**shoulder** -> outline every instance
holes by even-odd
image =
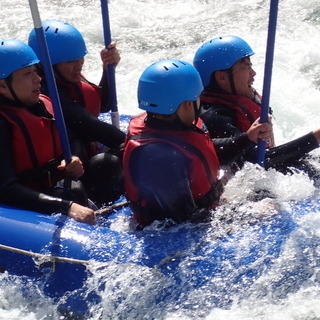
[[[6,132],[11,132],[12,127],[12,123],[10,123],[6,117],[0,112],[0,128],[1,132],[0,134],[2,135]]]
[[[205,114],[210,115],[217,115],[222,114],[224,115],[233,114],[235,110],[228,108],[228,106],[221,103],[222,104],[212,104],[202,103],[200,108],[201,115]]]
[[[8,130],[11,126],[11,125],[0,113],[0,127],[1,131],[4,130]]]
[[[171,145],[163,142],[155,142],[135,149],[130,160],[130,169],[134,176],[145,181],[147,184],[152,184],[156,181],[165,177],[166,181],[171,181],[173,184],[189,171],[189,160],[178,149]]]
[[[174,156],[177,154],[183,154],[177,148],[169,143],[167,143],[162,141],[158,141],[143,146],[139,148],[141,153],[151,156],[153,158],[163,159],[169,156]]]
[[[221,119],[231,119],[227,121],[231,121],[235,116],[235,111],[223,105],[213,105],[209,108],[207,108],[203,106],[201,106],[200,113],[200,118],[206,123],[214,121],[214,122],[219,121],[221,121]]]
[[[135,149],[132,155],[132,161],[142,161],[146,163],[151,163],[158,167],[161,167],[169,165],[170,166],[176,163],[180,163],[183,164],[187,159],[183,153],[171,144],[163,142],[154,142],[149,144],[141,146]]]
[[[12,135],[13,125],[10,123],[0,115],[0,140],[1,150],[3,146],[3,143],[8,144],[6,143],[11,143],[12,137]],[[3,153],[3,150],[2,151]]]

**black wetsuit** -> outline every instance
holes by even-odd
[[[46,189],[41,192],[35,191],[26,186],[21,181],[22,177],[18,175],[14,166],[13,161],[12,147],[11,143],[12,139],[12,125],[0,116],[0,202],[9,205],[27,210],[31,210],[48,214],[54,213],[54,212],[67,214],[72,203],[70,200],[79,200],[78,203],[85,205],[87,201],[85,191],[79,182],[73,181],[71,183],[71,193],[66,194],[63,189],[57,188]],[[29,108],[35,115],[43,117],[51,118],[51,116],[46,110],[42,102],[41,102],[32,108]],[[2,104],[16,106],[12,101],[0,96],[0,105]],[[37,180],[37,175],[33,174],[30,178],[31,183]],[[49,168],[54,175],[56,167],[59,163],[54,163],[54,167]],[[77,198],[72,199],[72,197],[77,192]],[[22,179],[28,180],[27,176]],[[60,196],[64,198],[69,200],[63,200]]]
[[[76,84],[73,84],[79,98],[77,103],[70,95],[69,86],[64,86],[62,81],[58,81],[57,86],[61,105],[68,133],[71,139],[79,140],[84,146],[91,142],[98,141],[112,150],[118,150],[124,142],[126,134],[114,126],[103,121],[102,121],[90,113],[86,108],[83,96]],[[107,85],[103,85],[101,90],[102,94],[101,112],[105,112],[109,111],[108,98],[106,93],[107,89],[106,90]],[[78,155],[83,161],[82,152],[76,145],[72,145],[73,150],[73,154]],[[45,81],[42,81],[41,88],[42,93],[49,96],[48,88]],[[106,75],[105,71],[101,82],[106,82]]]
[[[81,92],[75,83],[73,85],[79,98],[78,102],[71,98],[69,90],[69,86],[64,86],[60,80],[57,84],[61,106],[69,138],[72,141],[71,148],[73,154],[79,156],[83,163],[85,169],[85,173],[81,180],[84,184],[90,199],[94,201],[98,206],[117,200],[120,196],[124,194],[124,185],[122,165],[122,158],[123,146],[126,134],[114,126],[103,121],[94,116],[86,109],[84,99]],[[102,95],[101,112],[109,111],[107,91],[107,73],[104,72],[100,85],[102,85]],[[107,153],[105,152],[92,156],[88,156],[88,146],[91,142],[98,142],[111,149]],[[41,85],[42,87],[42,93],[48,95],[48,89],[44,80]]]
[[[236,125],[236,116],[235,111],[230,109],[222,104],[214,105],[206,103],[202,103],[202,110],[201,117],[214,142],[218,152],[220,147],[224,149],[233,142],[238,148],[237,152],[239,155],[241,161],[237,161],[237,164],[241,167],[245,161],[256,162],[257,154],[257,145],[251,141],[250,141],[246,132],[241,132]],[[289,166],[303,168],[305,165],[303,159],[307,153],[319,147],[319,145],[313,133],[311,131],[310,133],[282,145],[272,148],[266,150],[264,166],[266,169],[270,168],[274,168],[282,172],[287,172]],[[221,137],[221,132],[224,135]]]
[[[170,216],[175,221],[180,222],[189,219],[196,221],[207,219],[209,216],[207,208],[199,208],[196,204],[191,191],[189,178],[190,170],[190,160],[180,151],[175,147],[167,143],[161,142],[156,142],[137,147],[132,153],[129,163],[129,169],[133,180],[139,190],[142,199],[151,199],[151,203],[154,203],[153,199],[156,199],[158,207],[144,208],[143,215],[147,217],[151,220],[160,220],[164,219],[164,212],[166,217]],[[148,117],[146,123],[148,127],[163,131],[184,130],[192,130],[192,128],[188,128],[178,121],[171,123]],[[232,142],[230,145],[220,149],[218,156],[223,160],[219,164],[227,165],[237,159],[236,147]],[[133,212],[138,211],[142,208],[134,207]]]

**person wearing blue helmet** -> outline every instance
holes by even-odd
[[[141,228],[157,220],[171,219],[178,223],[189,219],[195,221],[208,219],[210,215],[209,209],[217,205],[223,189],[222,181],[218,179],[219,161],[209,135],[196,126],[199,108],[199,96],[203,88],[199,74],[191,64],[177,59],[160,60],[148,67],[142,74],[139,80],[138,91],[138,98],[139,108],[147,111],[132,118],[130,122],[123,159],[127,197],[130,201],[134,217]]]
[[[236,36],[228,35],[215,38],[204,43],[196,52],[193,63],[200,74],[204,88],[200,97],[201,105],[201,118],[206,126],[218,149],[233,142],[238,145],[238,154],[242,156],[238,160],[237,166],[241,167],[245,161],[256,162],[258,138],[266,139],[267,147],[264,165],[266,169],[271,167],[283,172],[287,172],[289,167],[293,166],[302,168],[307,166],[303,160],[306,154],[320,145],[320,129],[316,130],[304,136],[280,146],[275,147],[272,129],[270,108],[269,121],[265,127],[259,127],[259,119],[261,111],[261,97],[253,87],[254,78],[257,73],[253,70],[250,58],[254,53],[250,46],[243,39]],[[313,169],[309,172],[313,175]]]
[[[88,81],[82,73],[84,58],[87,53],[86,45],[82,35],[75,27],[66,22],[57,20],[47,20],[42,22],[48,48],[54,72],[68,134],[73,143],[71,147],[73,153],[79,156],[85,166],[85,173],[82,180],[88,190],[89,198],[99,206],[116,200],[124,193],[122,164],[121,159],[125,137],[125,133],[114,126],[98,119],[99,113],[109,111],[108,81],[107,64],[117,65],[120,60],[119,53],[114,42],[110,44],[108,48],[101,51],[101,57],[103,64],[103,73],[99,87]],[[29,43],[41,60],[41,53],[34,28],[29,35]],[[49,95],[48,89],[44,78],[42,82],[42,93]],[[101,143],[108,148],[110,152],[102,152]]]
[[[0,40],[0,178],[0,202],[9,205],[27,210],[31,210],[48,214],[55,213],[63,213],[79,221],[94,224],[96,219],[93,210],[87,207],[88,203],[86,193],[81,184],[77,181],[83,173],[83,167],[79,158],[73,156],[70,163],[66,165],[62,157],[62,150],[58,134],[53,117],[53,109],[50,99],[46,96],[40,94],[40,83],[41,79],[37,72],[36,66],[39,60],[32,49],[26,44],[17,39]],[[70,192],[66,193],[55,184],[65,177],[72,178]]]

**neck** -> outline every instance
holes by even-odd
[[[189,128],[184,124],[176,114],[168,115],[163,115],[147,112],[146,124],[151,127],[164,130],[185,130]]]

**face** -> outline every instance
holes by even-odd
[[[31,106],[35,104],[39,101],[40,89],[40,84],[41,78],[38,74],[35,65],[20,69],[12,73],[12,80],[11,85],[16,95],[21,102],[27,106]],[[3,80],[1,87],[1,93],[8,98],[14,100],[12,95],[4,80]]]
[[[254,97],[254,90],[252,86],[256,72],[252,68],[252,64],[249,57],[240,60],[236,62],[232,68],[233,79],[237,95],[241,95],[253,99]],[[228,71],[216,71],[216,80],[220,87],[225,91],[230,94],[234,94],[231,85],[229,77]]]
[[[62,62],[57,64],[56,66],[58,70],[64,79],[68,81],[68,82],[75,83],[79,82],[81,79],[81,75],[82,67],[84,62],[84,58],[82,58],[77,60],[68,62]]]
[[[253,99],[254,97],[254,90],[252,86],[256,73],[252,68],[252,64],[249,57],[248,57],[238,61],[233,67],[233,76],[236,92],[239,95],[246,96],[249,98]]]

